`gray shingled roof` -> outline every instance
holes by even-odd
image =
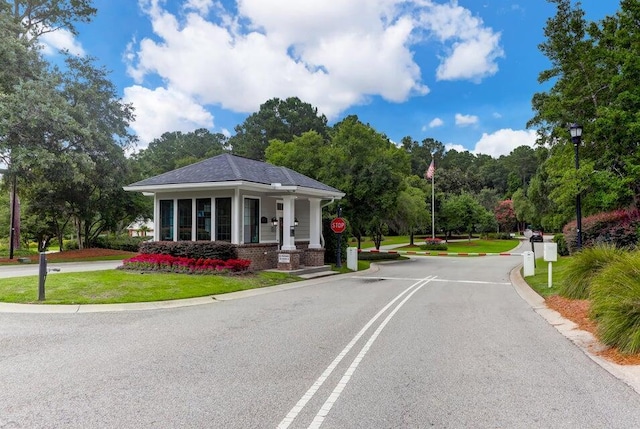
[[[279,183],[283,186],[295,186],[340,193],[340,191],[288,168],[275,166],[267,163],[227,154],[222,154],[172,171],[131,184],[129,187],[139,187],[178,184],[230,182],[243,181],[269,185],[273,183]]]

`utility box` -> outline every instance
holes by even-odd
[[[535,256],[534,252],[530,251],[525,251],[523,254],[523,273],[524,277],[532,276],[535,275]]]
[[[543,251],[544,261],[549,262],[557,262],[557,243],[544,243],[544,249]]]
[[[353,271],[358,271],[358,249],[355,247],[348,247],[347,250],[347,268]]]

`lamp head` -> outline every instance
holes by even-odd
[[[572,123],[569,128],[571,138],[574,143],[574,144],[578,144],[581,138],[583,129],[582,126],[576,123]]]

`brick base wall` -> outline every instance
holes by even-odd
[[[322,266],[324,265],[324,259],[325,249],[305,249],[302,256],[301,264],[309,267]]]
[[[250,270],[257,271],[271,269],[285,269],[287,270],[296,269],[300,266],[307,266],[312,267],[324,265],[324,257],[325,249],[308,249],[308,242],[296,242],[296,251],[287,251],[286,253],[294,253],[295,256],[292,255],[291,264],[286,268],[280,268],[278,262],[278,253],[283,252],[278,250],[278,244],[274,243],[266,244],[245,244],[237,245],[238,258],[243,259],[247,259],[251,261]]]
[[[238,258],[243,259],[247,259],[251,261],[250,270],[258,271],[263,270],[276,268],[277,264],[278,243],[268,244],[259,244],[247,244],[237,245]]]

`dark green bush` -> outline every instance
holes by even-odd
[[[72,240],[64,240],[63,243],[63,250],[75,250],[79,249],[78,241],[74,239]]]
[[[447,251],[448,247],[446,242],[438,238],[425,238],[425,244],[420,245],[420,250],[441,251]]]
[[[568,256],[569,254],[569,249],[568,249],[566,241],[564,237],[564,234],[555,234],[553,238],[553,243],[554,241],[557,245],[557,249],[558,255],[563,256]]]
[[[150,254],[161,254],[198,259],[219,259],[225,261],[229,259],[237,259],[237,251],[236,246],[228,242],[210,241],[146,241],[140,243],[139,253]]]
[[[336,263],[336,255],[338,243],[337,242],[337,235],[331,230],[330,225],[332,219],[323,219],[323,236],[325,239],[325,248],[324,261],[328,264],[332,264]],[[348,222],[347,224],[347,230],[343,233],[341,239],[341,260],[346,262],[346,250],[349,245],[350,229]]]
[[[640,353],[640,252],[634,251],[620,256],[600,272],[593,282],[590,295],[591,301],[591,317],[596,321],[599,337],[605,344],[619,348],[621,352],[631,354]]]
[[[92,247],[103,248],[107,249],[120,250],[132,252],[139,252],[139,247],[141,242],[151,240],[153,237],[131,237],[127,236],[115,237],[101,236],[96,239],[92,245]]]
[[[559,294],[571,299],[589,299],[591,284],[598,273],[609,264],[620,259],[625,251],[609,244],[599,244],[591,248],[586,248],[574,255],[565,269],[565,276],[559,288]]]
[[[365,261],[375,261],[394,260],[399,259],[402,255],[395,253],[384,253],[360,252],[357,259]]]

